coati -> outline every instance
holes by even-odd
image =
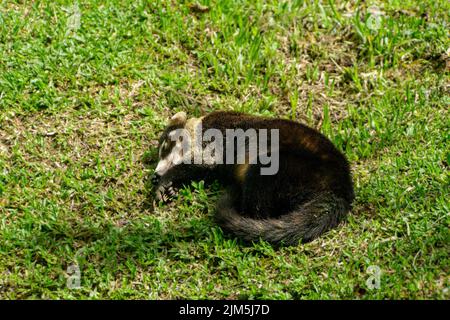
[[[193,180],[218,181],[227,186],[227,190],[218,203],[215,219],[223,231],[246,241],[257,241],[261,239],[273,244],[295,245],[300,242],[309,242],[336,225],[346,217],[354,197],[353,186],[348,161],[324,135],[307,126],[290,120],[269,118],[234,112],[217,111],[200,118],[187,119],[186,113],[180,112],[173,116],[159,139],[159,161],[155,171],[155,198],[166,201],[175,194],[179,187]],[[278,152],[278,171],[272,175],[261,175],[261,169],[268,166],[260,161],[251,161],[248,150],[244,150],[245,158],[244,163],[229,163],[225,160],[227,148],[222,156],[199,164],[192,164],[192,158],[195,152],[187,152],[182,147],[181,137],[173,137],[178,129],[185,129],[191,139],[191,148],[199,135],[203,134],[209,129],[215,129],[223,134],[223,141],[215,141],[226,146],[230,146],[230,141],[225,141],[227,129],[257,129],[278,129],[278,145],[263,151],[270,155]],[[233,143],[235,153],[250,145],[246,138],[244,144]],[[206,148],[203,142],[201,149]]]

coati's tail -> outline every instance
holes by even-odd
[[[261,239],[273,244],[297,245],[299,241],[306,242],[311,241],[326,231],[336,226],[346,216],[349,209],[348,202],[330,192],[326,192],[318,195],[310,201],[301,205],[298,209],[282,216],[278,218],[258,219],[242,216],[234,209],[231,197],[227,194],[219,201],[216,216],[216,221],[224,231],[242,239],[246,241],[257,241]]]

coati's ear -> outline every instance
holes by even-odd
[[[185,124],[187,120],[187,116],[185,112],[179,112],[172,116],[172,117],[169,122],[169,125],[183,125]]]

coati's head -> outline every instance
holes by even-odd
[[[183,129],[187,121],[187,116],[185,112],[179,112],[170,119],[169,123],[163,132],[159,139],[158,150],[158,159],[159,161],[154,173],[159,176],[163,175],[171,168],[177,164],[182,161],[182,148],[181,139],[175,139],[175,135],[178,129]]]
[[[155,175],[162,176],[171,168],[181,163],[185,159],[183,158],[189,156],[186,151],[192,146],[184,144],[190,142],[195,137],[195,133],[198,127],[201,122],[201,118],[193,118],[187,119],[187,116],[185,112],[177,112],[170,120],[168,125],[163,132],[159,140],[158,155],[159,162],[155,170]]]

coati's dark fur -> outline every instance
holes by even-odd
[[[228,190],[219,202],[215,219],[224,231],[247,241],[256,241],[263,239],[274,244],[296,245],[300,241],[306,242],[314,239],[326,231],[336,226],[347,215],[354,197],[353,187],[348,163],[345,157],[327,138],[317,131],[302,124],[290,120],[266,118],[234,112],[214,112],[200,119],[203,132],[211,128],[220,129],[225,139],[225,129],[279,129],[279,171],[274,175],[260,175],[261,164],[226,164],[204,165],[183,164],[175,165],[161,176],[157,188],[157,197],[163,199],[167,194],[172,195],[177,187],[192,180],[218,180],[228,186]],[[186,119],[181,117],[169,125],[160,138],[160,146],[168,139],[168,135],[173,129],[186,127]],[[166,142],[164,150],[160,151],[160,158],[170,151],[171,144]]]

